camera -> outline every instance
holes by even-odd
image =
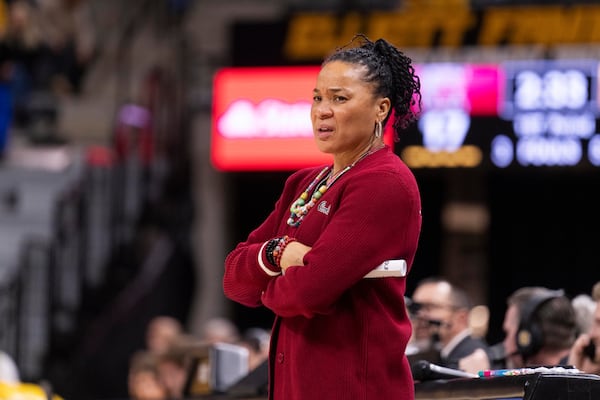
[[[588,345],[584,347],[583,352],[584,355],[589,358],[593,361],[595,362],[596,354],[596,345],[594,341],[592,340],[591,339]]]

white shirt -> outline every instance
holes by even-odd
[[[16,364],[13,360],[7,353],[0,351],[0,381],[4,382],[13,383],[19,383],[20,379],[18,369]]]
[[[471,332],[469,329],[465,329],[456,335],[441,349],[440,353],[443,358],[446,358],[450,353],[465,337],[469,336]]]

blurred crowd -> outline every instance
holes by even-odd
[[[411,298],[406,298],[406,310],[412,321],[413,334],[406,352],[412,365],[421,367],[423,359],[435,365],[477,376],[483,371],[520,368],[559,367],[571,369],[577,373],[600,374],[600,351],[595,346],[600,343],[600,281],[593,285],[589,293],[580,293],[571,297],[562,290],[538,286],[521,287],[507,297],[502,327],[505,339],[498,343],[490,343],[486,340],[490,315],[485,305],[474,305],[465,289],[442,277],[429,277],[417,283]],[[216,317],[205,322],[200,333],[193,334],[187,331],[184,321],[169,315],[156,315],[148,321],[142,342],[143,346],[130,353],[127,376],[121,377],[126,384],[128,398],[132,400],[165,400],[189,398],[195,380],[199,380],[208,373],[198,368],[198,360],[210,353],[210,349],[225,344],[231,347],[245,364],[242,369],[242,379],[267,363],[270,341],[270,330],[260,327],[252,327],[241,331],[233,321],[225,317]],[[8,354],[0,353],[0,382],[20,384],[18,367]],[[441,378],[435,374],[429,375],[413,368],[413,374],[416,381]],[[215,382],[208,382],[207,391],[215,390],[209,386]],[[236,376],[232,383],[238,382],[241,376]]]
[[[489,315],[481,305],[473,306],[465,290],[443,278],[430,277],[418,283],[411,299],[407,299],[407,308],[413,322],[413,336],[407,351],[410,361],[426,360],[440,366],[475,374],[481,371],[493,369],[561,366],[592,374],[600,374],[600,352],[594,346],[600,342],[600,282],[595,284],[590,293],[581,293],[570,299],[563,291],[537,286],[519,288],[507,298],[507,305],[502,327],[505,337],[501,343],[488,344],[486,338]],[[187,332],[182,321],[167,315],[156,315],[147,325],[143,347],[131,354],[127,382],[128,393],[131,399],[140,400],[185,398],[186,386],[190,384],[192,366],[199,349],[206,349],[219,343],[226,343],[236,346],[247,355],[247,373],[251,372],[268,358],[270,331],[259,327],[253,327],[241,332],[232,320],[225,318],[215,318],[206,322],[198,336]],[[8,354],[0,353],[0,381],[19,383],[18,368]]]
[[[83,78],[88,67],[95,57],[98,43],[93,21],[93,14],[87,0],[0,0],[0,149],[5,148],[9,128],[21,128],[35,140],[56,140],[54,132],[49,132],[52,124],[56,119],[56,96],[75,95],[81,92]]]
[[[507,297],[502,327],[505,339],[498,343],[488,343],[486,339],[489,314],[482,305],[473,306],[465,289],[454,283],[442,278],[430,277],[419,282],[411,298],[407,302],[407,307],[413,321],[413,336],[407,352],[411,360],[424,360],[440,366],[473,374],[488,370],[545,367],[573,368],[582,373],[600,374],[600,352],[595,348],[600,342],[600,281],[595,284],[590,293],[581,293],[571,298],[563,290],[537,286],[520,287]]]
[[[131,357],[128,378],[128,390],[131,400],[151,400],[182,399],[188,394],[193,363],[197,361],[198,350],[207,349],[217,344],[225,343],[238,348],[241,353],[247,355],[247,373],[251,372],[267,359],[269,346],[270,334],[268,330],[258,327],[253,327],[241,332],[229,318],[215,318],[207,321],[200,335],[190,335],[184,328],[180,321],[170,316],[161,315],[152,319],[148,325],[146,333],[146,347],[135,352]]]

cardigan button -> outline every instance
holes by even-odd
[[[277,354],[277,362],[279,363],[283,363],[284,361],[284,353],[281,352]]]

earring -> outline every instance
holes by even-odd
[[[375,138],[380,139],[383,135],[383,128],[382,123],[381,121],[377,121],[375,127],[375,132],[374,134]]]

